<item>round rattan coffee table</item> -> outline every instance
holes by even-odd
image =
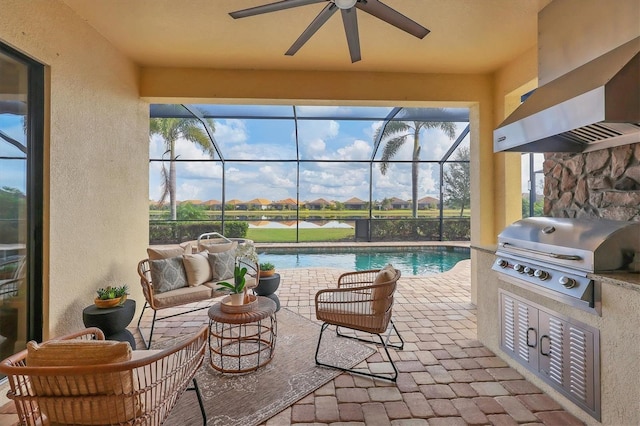
[[[209,345],[210,351],[210,364],[212,368],[223,373],[245,373],[253,371],[270,362],[274,355],[277,333],[276,304],[268,298],[259,296],[257,306],[248,312],[238,313],[230,313],[222,311],[220,301],[209,309],[208,314],[210,321]]]

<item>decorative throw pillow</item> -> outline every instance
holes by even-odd
[[[218,253],[230,250],[235,250],[238,244],[237,240],[229,242],[223,239],[201,239],[197,249],[201,250],[206,250],[210,253]]]
[[[155,247],[149,247],[147,250],[149,260],[156,260],[170,258],[180,256],[185,252],[185,248],[178,246],[159,246]]]
[[[180,288],[187,286],[187,280],[184,266],[182,256],[165,259],[153,260],[149,260],[150,268],[150,273],[154,290],[155,292],[160,293]]]
[[[131,370],[97,373],[94,368],[80,374],[78,370],[74,375],[65,374],[35,375],[31,376],[32,388],[36,395],[43,397],[67,397],[38,400],[39,408],[52,424],[80,424],[91,425],[119,423],[125,423],[136,417],[140,411],[141,405],[138,396],[134,393],[133,374]],[[40,345],[32,341],[27,344],[27,352],[26,363],[28,367],[93,366],[122,362],[130,360],[132,352],[128,342],[75,340],[51,340]],[[113,410],[114,397],[99,398],[103,395],[120,395],[118,402],[119,410]]]
[[[234,278],[235,258],[236,250],[235,249],[217,253],[209,253],[209,260],[212,272],[212,281],[218,281],[232,279]]]
[[[379,271],[374,280],[373,284],[379,284],[390,281],[394,278],[396,272],[394,268],[391,264],[387,264],[386,266]]]
[[[27,342],[27,352],[26,363],[28,367],[55,366],[97,365],[131,360],[132,349],[129,343],[109,340],[77,340],[52,340],[39,344],[34,341]]]
[[[188,286],[193,287],[212,280],[212,269],[208,259],[208,251],[206,251],[194,254],[183,254],[183,262],[186,273]]]
[[[375,288],[372,293],[372,297],[374,300],[372,306],[372,310],[374,314],[385,313],[389,305],[389,297],[393,294],[394,288],[392,287],[387,287],[383,288]],[[381,284],[391,281],[394,277],[396,273],[395,269],[390,263],[378,272],[373,282],[374,285]]]

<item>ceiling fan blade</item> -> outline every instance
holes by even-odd
[[[281,0],[281,1],[250,8],[232,12],[228,14],[236,19],[282,10],[316,3],[324,2],[327,0]]]
[[[285,54],[285,55],[292,56],[296,53],[327,20],[335,13],[338,8],[334,3],[330,2],[316,17],[293,44]]]
[[[356,11],[355,7],[350,9],[342,9],[341,12],[350,54],[352,63],[359,61],[361,57],[357,19]]]
[[[360,2],[356,3],[356,7],[402,30],[412,35],[421,39],[425,37],[430,31],[426,28],[402,14],[381,2],[377,0],[368,0],[365,2]]]

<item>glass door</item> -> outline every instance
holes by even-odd
[[[24,348],[28,340],[42,338],[42,191],[43,67],[0,43],[0,360]]]

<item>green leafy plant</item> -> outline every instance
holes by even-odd
[[[236,265],[234,269],[234,283],[232,284],[228,282],[223,282],[217,283],[221,286],[216,290],[229,290],[233,294],[238,294],[243,292],[245,287],[246,281],[245,276],[247,272],[247,267],[241,267]]]
[[[97,291],[98,299],[102,300],[106,300],[120,298],[123,296],[128,294],[128,288],[126,284],[122,286],[117,286],[113,287],[109,286],[104,288],[99,288]]]
[[[273,270],[275,269],[275,265],[269,262],[264,262],[266,263],[260,263],[259,266],[261,271],[268,271]]]

